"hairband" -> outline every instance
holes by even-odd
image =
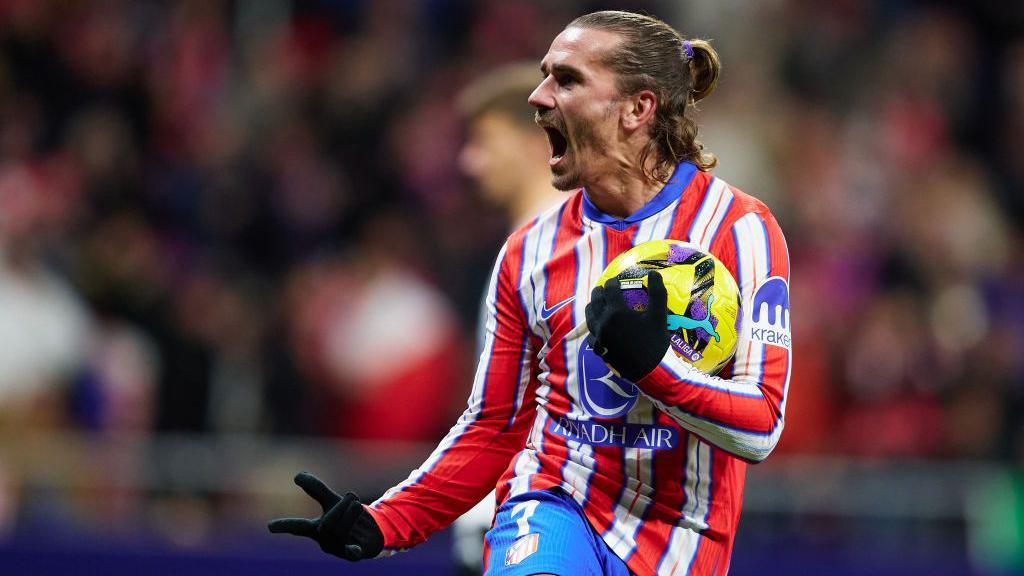
[[[689,59],[693,59],[694,55],[693,49],[691,44],[688,40],[684,40],[683,43],[684,52]]]

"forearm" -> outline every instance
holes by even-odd
[[[789,381],[788,358],[775,357],[765,365],[760,378],[750,374],[731,379],[709,376],[686,363],[669,350],[659,365],[635,384],[661,409],[684,428],[696,434],[711,444],[747,461],[759,462],[765,459],[776,446],[784,425],[785,390]]]
[[[495,433],[493,428],[474,425],[463,427],[457,424],[420,468],[412,472],[406,481],[393,488],[370,507],[370,511],[380,526],[385,538],[385,549],[390,552],[409,548],[422,542],[434,532],[445,527],[475,505],[493,489],[499,477],[524,443],[524,435],[529,429],[517,424],[505,431]]]

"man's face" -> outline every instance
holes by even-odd
[[[506,207],[515,195],[522,192],[522,187],[533,184],[529,180],[546,157],[546,140],[534,130],[509,117],[507,113],[499,111],[490,111],[479,115],[470,122],[467,128],[467,138],[459,154],[459,165],[463,172],[475,182],[483,196],[493,203]]]
[[[617,34],[601,30],[569,27],[556,37],[540,66],[545,77],[529,98],[529,102],[538,109],[536,122],[547,132],[551,154],[548,162],[553,176],[552,183],[556,189],[571,191],[617,169],[613,156],[620,142],[618,129],[622,99],[615,83],[615,73],[603,64],[604,56],[621,40]]]

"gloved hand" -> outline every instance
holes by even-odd
[[[271,533],[284,533],[308,537],[316,541],[323,551],[350,561],[355,561],[376,557],[383,549],[383,535],[373,518],[364,508],[356,495],[350,492],[342,498],[309,472],[300,472],[294,479],[295,483],[320,504],[323,510],[323,515],[316,519],[294,518],[275,519],[269,522],[268,527]]]
[[[648,274],[648,308],[642,312],[635,311],[624,300],[619,278],[612,278],[603,286],[593,288],[590,301],[585,310],[589,333],[588,342],[597,354],[603,358],[607,364],[627,380],[635,382],[650,373],[659,364],[670,344],[670,338],[667,328],[667,294],[661,275],[651,270]]]

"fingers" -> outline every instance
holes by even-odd
[[[604,357],[608,350],[603,344],[601,344],[594,334],[590,334],[587,338],[587,342],[591,349],[599,356]]]
[[[310,473],[303,471],[296,475],[294,481],[299,487],[318,502],[326,512],[341,500],[340,496],[334,492],[321,481]]]
[[[355,494],[349,491],[339,503],[325,514],[321,523],[321,531],[334,542],[343,542],[351,539],[353,529],[361,514],[365,514],[363,507]],[[344,558],[354,561],[362,559],[362,548],[357,544],[345,544],[341,550],[341,554]]]
[[[314,538],[316,534],[317,526],[316,521],[302,518],[283,518],[273,520],[268,523],[268,528],[271,533],[284,533],[307,537]]]
[[[361,546],[354,544],[349,544],[344,547],[344,553],[347,560],[355,561],[363,559],[363,554]]]
[[[585,307],[585,316],[588,330],[591,332],[592,337],[598,326],[598,313],[596,307],[592,302]]]
[[[605,303],[617,303],[623,301],[621,281],[617,276],[608,280],[604,285],[605,293],[604,295]]]
[[[591,336],[596,338],[595,333],[599,327],[599,320],[600,312],[604,307],[605,288],[599,285],[593,288],[590,301],[585,308],[585,316],[588,329],[591,333]]]
[[[350,532],[356,520],[360,514],[364,512],[362,505],[354,493],[348,492],[340,502],[325,513],[322,520],[322,529],[333,536],[343,540],[348,538]]]
[[[652,270],[648,274],[648,301],[649,299],[648,313],[663,314],[667,309],[667,291],[660,273]]]
[[[599,285],[593,288],[591,295],[590,303],[588,304],[588,308],[592,306],[596,307],[599,309],[604,306],[605,288]]]

